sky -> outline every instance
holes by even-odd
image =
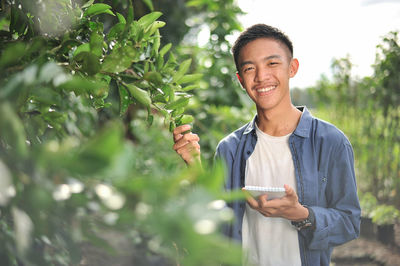
[[[300,67],[298,73],[291,81],[291,87],[304,88],[308,86],[313,86],[323,73],[330,78],[332,58],[342,58],[349,54],[351,62],[355,65],[352,74],[360,78],[372,75],[371,65],[375,62],[376,46],[382,42],[382,37],[392,31],[400,31],[400,0],[280,0],[237,0],[239,7],[248,14],[238,17],[244,28],[257,23],[264,23],[279,28],[289,36],[294,46],[294,56],[300,61]]]

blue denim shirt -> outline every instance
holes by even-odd
[[[299,107],[302,113],[298,126],[288,139],[295,168],[295,172],[299,202],[311,208],[315,215],[316,229],[304,229],[299,232],[299,242],[302,265],[329,265],[332,248],[358,237],[360,222],[360,207],[358,199],[355,176],[353,151],[350,142],[343,133],[331,124],[316,118],[311,115],[306,107]],[[226,163],[228,175],[225,184],[226,190],[238,190],[244,186],[245,171],[246,161],[254,150],[257,140],[255,129],[256,116],[253,120],[224,138],[217,146],[216,158],[223,158]],[[225,228],[225,233],[234,239],[241,240],[242,221],[245,208],[245,201],[235,201],[229,204],[235,215],[235,221]]]

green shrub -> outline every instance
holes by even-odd
[[[400,216],[400,211],[397,209],[392,205],[387,205],[383,204],[378,206],[372,211],[370,215],[372,218],[373,223],[377,224],[378,225],[385,225],[394,224]]]
[[[111,6],[103,3],[58,0],[54,1],[2,1],[6,14],[1,15],[0,64],[0,234],[4,236],[0,242],[0,265],[78,265],[85,256],[81,247],[88,242],[115,256],[121,255],[104,235],[109,231],[122,233],[145,266],[155,257],[161,257],[167,263],[190,265],[240,265],[240,248],[218,233],[220,225],[233,217],[224,204],[232,196],[221,192],[224,174],[221,167],[209,167],[209,172],[194,168],[186,169],[171,149],[172,142],[169,130],[184,122],[190,122],[193,118],[183,113],[192,95],[187,92],[202,75],[188,73],[192,61],[178,59],[170,52],[171,44],[161,46],[159,30],[165,23],[157,20],[161,12],[152,12],[138,19],[133,18],[133,8],[129,6],[125,16],[115,12]]]

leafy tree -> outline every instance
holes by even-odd
[[[221,223],[233,217],[223,202],[233,196],[220,192],[224,175],[220,167],[206,172],[193,168],[182,172],[177,169],[178,162],[170,159],[172,143],[164,128],[172,128],[181,123],[190,123],[193,117],[183,114],[191,96],[188,92],[200,75],[188,74],[191,64],[190,58],[181,62],[170,52],[171,44],[162,45],[159,31],[166,23],[156,20],[163,14],[153,11],[136,19],[130,1],[124,13],[116,12],[110,4],[62,0],[52,1],[2,1],[1,11],[0,72],[1,77],[0,96],[0,233],[3,237],[0,246],[0,263],[6,265],[78,265],[85,256],[81,250],[82,244],[89,242],[115,254],[119,254],[105,238],[107,231],[120,232],[132,247],[135,260],[144,265],[182,263],[186,265],[241,264],[240,249],[217,233],[217,229]],[[156,129],[148,128],[152,123]]]
[[[400,123],[400,107],[399,103],[400,97],[399,82],[399,78],[397,74],[400,70],[400,45],[397,32],[392,32],[383,38],[383,43],[377,46],[378,50],[375,64],[374,65],[374,75],[370,78],[364,79],[362,85],[367,93],[364,105],[367,112],[364,113],[364,121],[368,121],[364,124],[362,132],[369,140],[367,146],[368,152],[372,156],[367,156],[365,161],[366,165],[365,174],[371,182],[369,188],[377,198],[386,203],[394,204],[400,209],[400,186],[399,177],[400,162],[399,158],[400,146],[399,142],[400,136],[398,130]]]
[[[374,70],[374,74],[370,77],[365,77],[361,80],[355,80],[351,75],[351,61],[347,58],[333,61],[333,82],[325,78],[320,80],[316,87],[309,89],[314,98],[314,102],[318,104],[318,112],[322,116],[338,125],[348,136],[354,147],[359,188],[361,193],[371,192],[383,204],[393,204],[400,209],[400,193],[399,173],[400,166],[399,153],[400,149],[398,132],[400,111],[399,102],[399,80],[397,74],[400,70],[400,52],[397,32],[391,32],[383,39],[383,43],[377,46],[378,50]]]
[[[370,89],[374,100],[379,107],[382,108],[386,117],[390,108],[398,106],[400,101],[400,78],[398,74],[400,67],[400,48],[398,32],[390,32],[383,40],[382,44],[378,45],[378,51],[375,66],[374,64],[375,81],[374,86]]]

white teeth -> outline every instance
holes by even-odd
[[[267,92],[277,87],[275,86],[269,86],[271,87],[262,88],[257,90],[257,92]]]

